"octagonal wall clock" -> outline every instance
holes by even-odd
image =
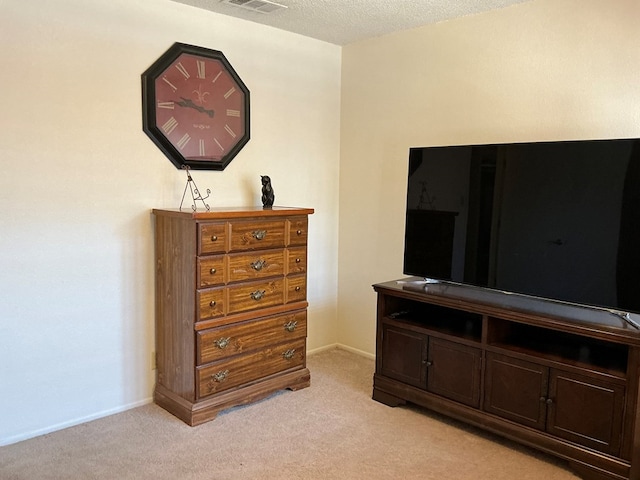
[[[176,42],[142,74],[143,130],[177,168],[187,167],[202,170],[223,170],[233,159],[250,139],[250,92],[221,51]]]

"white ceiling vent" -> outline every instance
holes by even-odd
[[[288,8],[287,6],[276,3],[271,1],[265,0],[221,0],[221,3],[239,7],[245,9],[266,14],[275,12],[276,11]]]

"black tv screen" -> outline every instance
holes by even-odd
[[[411,148],[409,162],[403,273],[407,275],[474,285],[551,299],[634,312],[640,312],[640,139],[619,139]]]

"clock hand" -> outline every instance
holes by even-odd
[[[181,97],[181,101],[176,102],[176,104],[182,107],[187,107],[192,108],[202,113],[206,113],[209,117],[213,118],[214,116],[214,110],[209,110],[204,108],[204,107],[194,104],[192,100],[187,98]]]

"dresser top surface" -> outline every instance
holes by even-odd
[[[314,213],[314,208],[275,206],[268,208],[258,206],[246,206],[244,207],[225,207],[213,208],[208,211],[203,210],[193,211],[190,209],[153,209],[152,213],[157,216],[167,216],[189,218],[200,220],[208,220],[243,217],[270,217],[296,215],[309,215]]]

